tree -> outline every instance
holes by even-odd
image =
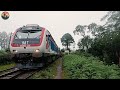
[[[81,42],[80,40],[77,45],[78,45],[79,49],[84,49],[84,47],[82,43]]]
[[[102,19],[101,17],[101,21],[106,20],[107,20],[106,24],[104,25],[108,26],[111,25],[109,26],[113,26],[114,30],[116,30],[120,29],[120,11],[109,11]]]
[[[8,34],[7,43],[7,48],[10,49],[10,41],[13,34],[12,32]]]
[[[92,23],[88,25],[83,25],[85,26],[78,25],[74,31],[72,32],[74,33],[78,33],[78,36],[80,33],[83,37],[80,42],[78,42],[79,49],[80,48],[84,49],[86,47],[88,50],[88,52],[95,56],[99,57],[100,59],[104,61],[108,64],[112,64],[113,62],[120,65],[120,11],[111,11],[107,13],[101,20],[101,21],[106,19],[106,24],[102,26],[100,25],[95,24],[97,23]],[[86,37],[88,36],[84,34],[85,30],[86,30],[88,29],[90,33],[94,36],[92,42],[89,37]],[[88,45],[92,46],[89,49]],[[89,40],[89,44],[88,42]]]
[[[4,30],[3,32],[0,33],[0,45],[2,49],[4,49],[9,48],[10,40],[10,36],[11,38],[12,33],[7,34]]]
[[[68,46],[72,45],[70,44],[75,42],[74,41],[74,40],[72,36],[68,33],[67,33],[63,35],[61,39],[61,41],[62,45],[67,47],[67,50],[69,50]]]
[[[0,42],[1,42],[1,46],[3,49],[7,48],[7,37],[8,37],[6,32],[4,31],[3,31],[0,36],[1,37]]]
[[[2,45],[2,36],[0,31],[0,48]]]
[[[118,62],[119,60],[119,66],[120,64],[120,39],[119,41],[120,35],[120,30],[119,32],[120,28],[120,11],[109,11],[101,20],[101,21],[106,20],[107,20],[106,24],[104,26],[108,27],[107,28],[107,30],[111,31],[110,32],[109,36],[111,39],[112,40],[108,39],[111,40],[106,42],[112,42],[110,43],[111,45],[112,52],[110,53],[114,53],[114,57],[115,57],[116,57],[116,58],[113,59],[117,60],[116,59],[117,57]]]
[[[85,36],[85,37],[81,39],[82,40],[78,42],[78,45],[80,49],[82,46],[83,51],[86,47],[87,51],[89,47],[90,49],[92,42],[92,38],[91,40],[90,36]]]
[[[87,26],[86,25],[82,26],[83,25],[79,25],[77,26],[76,27],[74,31],[73,32],[75,36],[75,34],[79,35],[79,34],[84,37],[85,37],[85,31]]]
[[[95,37],[98,30],[96,29],[98,28],[96,23],[92,23],[89,25],[88,26],[89,31],[91,31],[91,32]]]

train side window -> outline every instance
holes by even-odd
[[[46,35],[46,37],[51,37],[51,35]]]
[[[50,37],[51,37],[51,35],[47,35]]]

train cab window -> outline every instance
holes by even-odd
[[[39,39],[41,35],[41,31],[35,30],[37,31],[31,31],[29,34],[28,38],[30,38]]]
[[[24,39],[22,38],[26,39],[28,34],[26,33],[18,32],[16,33],[14,38],[17,39]]]
[[[14,41],[12,42],[19,44],[20,44],[24,41],[27,41],[29,45],[30,44],[36,44],[40,43],[40,38],[42,31],[40,30],[20,30],[15,34]]]
[[[33,38],[38,39],[39,38],[41,34],[41,30],[27,30],[23,31],[18,31],[15,36],[15,39],[20,39]]]

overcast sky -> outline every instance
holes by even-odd
[[[62,48],[62,45],[60,39],[65,33],[70,33],[73,37],[75,39],[76,45],[80,36],[74,36],[73,31],[77,25],[88,25],[93,22],[97,23],[96,24],[102,25],[105,23],[100,21],[100,19],[108,12],[106,11],[8,11],[10,15],[10,18],[7,20],[2,20],[4,19],[0,18],[0,32],[5,31],[8,33],[10,32],[14,32],[16,29],[24,25],[29,24],[38,24],[42,27],[44,27],[49,30],[56,42],[59,47]],[[0,15],[2,12],[4,11],[0,11]]]

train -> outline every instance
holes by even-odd
[[[58,46],[50,33],[46,28],[42,27],[37,24],[28,24],[26,25],[25,25],[17,29],[12,36],[10,41],[10,45],[11,59],[15,61],[16,64],[17,62],[17,67],[20,68],[27,68],[32,69],[42,67],[48,63],[52,62],[56,59],[60,57],[60,50]]]

